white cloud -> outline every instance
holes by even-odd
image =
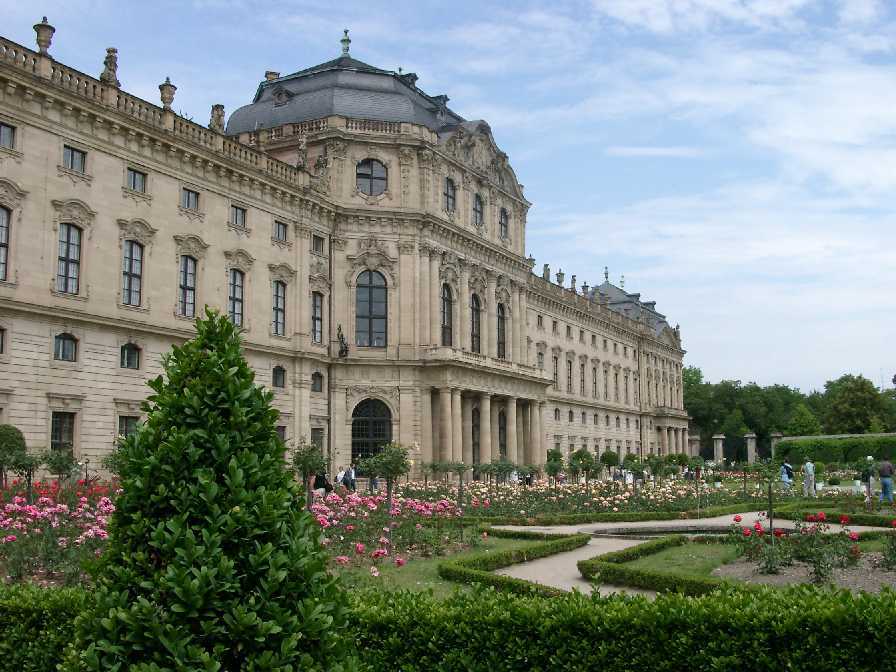
[[[609,156],[638,158],[645,157],[656,157],[660,158],[664,157],[675,158],[696,158],[706,156],[706,150],[697,147],[675,146],[610,146],[605,149],[604,153]]]

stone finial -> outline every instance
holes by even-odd
[[[623,273],[620,277],[620,288],[623,289],[625,288],[625,277]]]
[[[106,56],[104,60],[104,69],[99,78],[101,82],[107,85],[120,88],[121,84],[117,77],[117,69],[118,65],[117,58],[117,49],[109,46],[106,50]]]
[[[350,29],[344,29],[344,35],[340,42],[342,46],[342,56],[349,56],[349,51],[351,40],[348,34]]]
[[[529,266],[530,270],[535,266],[536,261],[533,255],[530,253],[526,260]]]
[[[562,269],[560,269],[556,274],[556,280],[558,285],[563,286],[565,275],[562,271]]]
[[[583,295],[587,295],[589,290],[589,284],[586,282],[582,284],[581,289]]]
[[[172,84],[169,77],[166,77],[165,82],[159,85],[159,88],[161,96],[161,101],[165,110],[171,110],[171,103],[173,102],[177,88],[176,86]]]
[[[52,38],[55,32],[55,28],[47,22],[47,17],[44,16],[41,22],[33,26],[36,33],[36,42],[38,46],[40,54],[44,56],[49,56],[48,51],[52,41]]]
[[[266,70],[264,76],[266,81],[272,81],[278,79],[280,76],[280,72],[276,71]]]
[[[604,274],[605,282],[608,282],[609,274],[608,268],[606,265],[604,269]]]
[[[575,294],[576,290],[576,286],[577,276],[572,274],[571,279],[571,284],[570,288]]]
[[[219,133],[223,133],[225,129],[224,121],[225,115],[225,109],[223,104],[214,104],[211,108],[211,112],[209,125],[209,129]]]
[[[550,281],[550,268],[549,264],[545,263],[544,265],[543,263],[543,272],[542,276],[544,280]]]

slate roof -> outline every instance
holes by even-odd
[[[235,110],[227,122],[226,133],[231,135],[336,115],[356,118],[395,122],[408,122],[423,125],[437,132],[446,126],[455,126],[466,121],[447,107],[447,96],[429,96],[416,86],[416,75],[412,73],[401,74],[375,67],[347,55],[273,80],[261,82],[252,103]]]
[[[632,319],[642,321],[653,329],[654,333],[659,336],[665,328],[670,328],[665,316],[656,310],[656,301],[641,301],[639,293],[630,293],[606,280],[600,285],[590,290],[590,294],[596,299],[595,291],[607,298],[607,307]]]

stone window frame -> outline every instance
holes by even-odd
[[[16,287],[18,283],[18,268],[15,263],[19,232],[22,228],[24,205],[28,192],[20,188],[18,184],[10,178],[0,177],[0,206],[9,212],[8,224],[9,228],[6,249],[6,274],[4,278],[0,278],[0,286]]]
[[[242,272],[243,276],[241,307],[241,324],[236,328],[241,332],[251,332],[252,319],[250,315],[253,281],[251,270],[255,260],[247,251],[241,248],[224,251],[225,261],[225,272],[224,277],[226,296],[226,315],[230,315],[230,282],[231,270],[238,270]]]
[[[46,437],[46,446],[50,449],[52,437],[52,421],[54,412],[74,413],[72,451],[73,456],[77,459],[81,456],[82,443],[81,439],[83,404],[86,395],[78,393],[64,393],[46,392],[47,401],[45,425]]]
[[[147,371],[146,367],[148,347],[148,341],[143,337],[133,332],[128,332],[117,335],[116,345],[114,366],[118,375],[133,377],[141,380],[145,378]],[[128,344],[132,344],[140,350],[139,365],[137,369],[132,369],[121,367],[120,362],[121,348]]]
[[[22,163],[25,151],[25,132],[26,127],[24,122],[12,117],[5,113],[0,112],[0,122],[15,129],[14,130],[13,148],[0,146],[0,165],[2,165],[2,161],[7,158],[11,159],[17,163]]]
[[[235,200],[230,200],[228,208],[227,228],[235,232],[238,237],[245,236],[250,237],[252,229],[250,223],[252,219],[252,208],[247,204],[241,201]],[[234,215],[239,212],[242,212],[243,223],[241,226],[234,221]]]
[[[311,394],[326,394],[326,376],[319,367],[315,367],[311,372],[309,378],[309,390]],[[320,382],[320,390],[315,390],[314,379],[319,376]]]
[[[390,174],[396,175],[400,172],[393,170],[393,163],[380,152],[370,148],[363,156],[354,160],[354,180],[353,185],[355,195],[369,203],[377,203],[385,198],[390,198],[391,183]],[[385,175],[383,179],[384,180],[383,191],[377,194],[369,193],[365,193],[358,185],[358,173],[362,163],[371,161],[369,181],[370,179],[371,188],[376,178],[373,177],[373,162],[379,163],[383,167]]]
[[[0,331],[2,331],[2,347],[0,347],[0,363],[9,363],[11,360],[13,329],[13,322],[11,318],[5,315],[0,314]]]
[[[172,313],[176,319],[192,322],[200,312],[201,303],[200,298],[203,294],[203,280],[205,276],[205,259],[209,245],[199,236],[193,233],[174,234],[176,280],[174,284],[174,301]],[[180,311],[180,290],[181,260],[182,256],[191,256],[196,262],[194,285],[194,314],[190,316],[182,315]]]
[[[122,197],[126,199],[131,199],[138,205],[142,204],[151,205],[153,199],[152,192],[154,184],[153,172],[144,165],[130,161],[124,161],[122,168]],[[139,172],[145,175],[145,191],[142,192],[131,189],[128,185],[128,170]]]
[[[89,267],[91,251],[87,242],[92,239],[94,220],[97,214],[85,202],[75,198],[60,200],[52,199],[51,204],[55,211],[52,222],[52,230],[53,234],[47,244],[48,250],[48,258],[53,260],[50,284],[50,292],[54,297],[85,301],[89,299],[89,285],[86,281],[86,271]],[[57,266],[59,235],[59,228],[62,223],[77,226],[81,231],[80,246],[78,288],[78,293],[64,292],[57,290]]]
[[[290,293],[290,286],[293,280],[296,276],[296,271],[288,264],[283,263],[279,264],[269,264],[268,267],[270,275],[271,319],[269,325],[269,330],[270,336],[279,339],[290,339],[289,334],[295,331],[290,322],[293,318],[293,311],[289,309]],[[273,312],[274,308],[273,303],[275,283],[280,282],[284,284],[284,334],[279,334],[275,333],[273,322]]]
[[[140,301],[139,305],[124,304],[122,271],[119,269],[116,299],[116,304],[119,309],[147,312],[151,309],[150,296],[147,287],[151,286],[149,281],[151,268],[150,259],[152,255],[154,238],[157,231],[147,222],[139,217],[130,220],[122,219],[117,220],[119,231],[119,261],[123,260],[125,249],[125,243],[129,241],[139,243],[142,247],[142,256],[140,282],[141,282]]]
[[[67,137],[59,136],[58,141],[58,150],[59,162],[57,165],[57,172],[58,176],[67,178],[72,182],[73,186],[83,184],[90,187],[94,178],[93,172],[95,160],[94,152],[90,151],[89,147],[84,143]],[[65,167],[64,157],[66,147],[75,150],[84,154],[84,172]]]
[[[81,328],[69,322],[64,322],[50,327],[48,331],[48,358],[50,368],[54,368],[71,371],[73,370],[78,371],[82,370],[86,354],[85,343],[85,331]],[[57,335],[70,334],[76,339],[76,356],[75,361],[55,360],[55,342]]]
[[[177,206],[179,214],[192,222],[204,222],[207,213],[203,209],[206,199],[206,194],[203,189],[196,184],[191,182],[181,181],[179,184]],[[184,207],[184,192],[187,191],[197,193],[197,208]]]
[[[271,380],[270,388],[276,396],[289,396],[291,387],[290,382],[290,372],[289,361],[279,359],[271,359],[269,363],[270,378]],[[284,385],[280,387],[274,385],[274,373],[277,368],[283,369]]]
[[[118,432],[121,417],[137,417],[139,422],[145,422],[146,415],[142,408],[143,400],[136,400],[120,398],[113,398],[114,409],[112,446],[116,446],[120,435]]]

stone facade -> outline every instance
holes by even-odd
[[[447,97],[428,97],[416,88],[416,77],[382,71],[365,73],[391,81],[447,120],[445,124],[334,115],[248,131],[225,131],[223,107],[214,106],[208,129],[178,116],[170,108],[177,89],[168,79],[160,86],[161,108],[120,90],[117,51],[108,49],[100,79],[67,68],[50,57],[52,26],[38,23],[39,52],[0,38],[0,159],[0,245],[0,422],[16,424],[34,449],[71,443],[77,456],[95,467],[140,415],[146,379],[160,373],[160,354],[191,336],[193,317],[207,305],[240,314],[247,355],[260,383],[271,388],[286,442],[303,437],[319,442],[335,468],[387,438],[415,447],[415,466],[434,460],[488,461],[502,453],[516,462],[543,464],[547,448],[647,453],[685,452],[689,444],[681,394],[682,342],[652,305],[610,283],[578,289],[532,273],[534,259],[524,257],[527,199],[485,122],[464,122],[446,108]],[[363,188],[362,164],[385,167],[381,191]],[[346,60],[329,70],[359,74]],[[268,73],[262,85],[280,86],[278,73]],[[274,88],[274,104],[296,94]]]

